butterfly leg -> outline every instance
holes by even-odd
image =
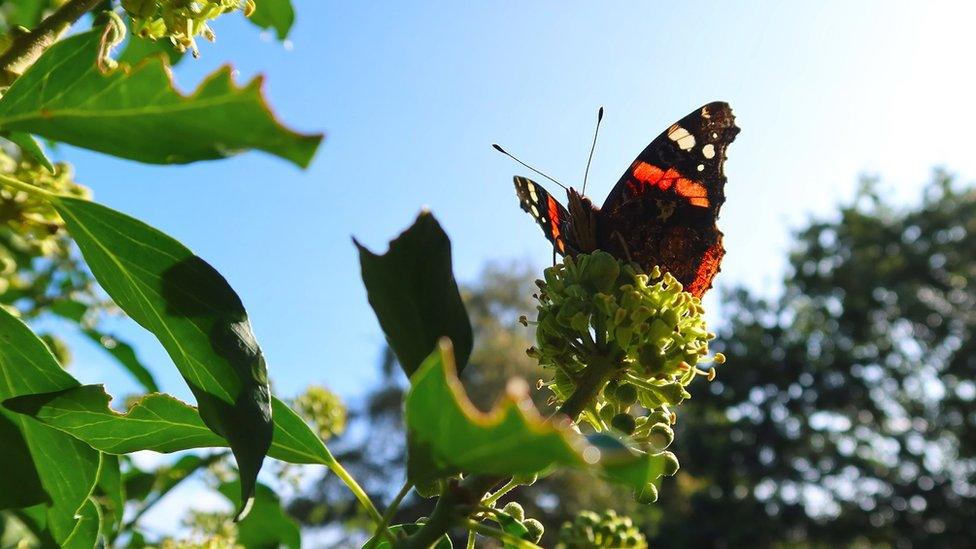
[[[552,263],[554,267],[556,265],[557,253],[555,248],[554,246],[552,253]]]
[[[626,257],[628,262],[632,262],[633,261],[628,248],[627,244],[622,235],[619,231],[614,231],[613,236],[617,238],[621,245],[623,251]]]

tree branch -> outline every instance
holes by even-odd
[[[71,0],[42,21],[37,27],[26,33],[17,35],[10,46],[0,57],[0,85],[9,85],[37,60],[44,51],[58,40],[62,34],[68,30],[72,24],[97,6],[102,0]]]

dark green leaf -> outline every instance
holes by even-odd
[[[133,319],[156,336],[172,358],[198,401],[201,416],[208,427],[229,441],[242,474],[242,486],[246,491],[252,488],[272,438],[270,394],[264,357],[255,339],[242,303],[228,283],[216,270],[177,241],[140,221],[93,202],[67,197],[49,195],[50,204],[59,212],[97,280],[116,303]]]
[[[457,377],[449,347],[442,347],[430,355],[411,379],[411,388],[407,394],[405,418],[412,443],[408,460],[408,474],[416,483],[460,472],[504,476],[539,473],[556,466],[593,469],[612,480],[640,489],[663,473],[664,457],[633,452],[621,443],[611,444],[602,440],[598,447],[570,429],[569,423],[556,424],[543,420],[533,406],[526,386],[523,391],[512,387],[489,414],[477,410],[467,397]]]
[[[206,427],[199,415],[197,409],[167,394],[152,394],[142,397],[124,415],[109,408],[111,398],[101,385],[86,385],[62,391],[42,394],[27,395],[4,401],[3,406],[9,410],[30,416],[43,423],[73,436],[104,452],[115,454],[125,454],[146,450],[166,453],[195,448],[226,447],[228,442]],[[324,444],[301,419],[295,412],[277,398],[273,398],[274,437],[267,455],[291,463],[316,464],[329,464],[333,460]]]
[[[104,349],[137,380],[147,392],[159,392],[159,388],[151,372],[142,363],[138,358],[133,348],[128,344],[118,339],[114,336],[102,333],[94,329],[87,329],[82,332],[96,344]]]
[[[44,502],[46,497],[28,445],[21,432],[19,423],[0,412],[0,445],[4,449],[0,454],[0,470],[5,473],[0,475],[0,509],[28,507]]]
[[[264,29],[273,28],[276,32],[277,36],[279,40],[284,40],[287,36],[293,24],[295,16],[293,8],[290,0],[256,0],[256,9],[248,19],[255,25]]]
[[[54,538],[60,543],[65,544],[77,525],[76,514],[85,504],[96,482],[100,460],[99,453],[87,445],[59,431],[28,418],[5,410],[0,410],[1,414],[18,427],[33,461],[34,470],[4,470],[0,477],[19,476],[38,478],[44,492],[32,496],[18,495],[17,498],[43,502],[46,506],[46,522]],[[30,331],[28,327],[4,309],[0,307],[0,396],[3,400],[17,396],[68,389],[79,385],[70,375],[63,371],[42,341]],[[6,498],[8,493],[0,491],[0,499]],[[4,440],[4,453],[8,441]],[[22,452],[23,446],[16,450]]]
[[[239,89],[233,82],[230,68],[226,67],[213,74],[189,97],[182,96],[174,88],[166,67],[161,58],[149,59],[130,68],[103,74],[97,65],[101,30],[71,36],[55,44],[9,88],[0,101],[0,128],[9,131],[22,131],[117,156],[149,163],[168,164],[222,158],[250,149],[264,150],[303,167],[308,165],[321,140],[321,135],[300,135],[281,126],[267,109],[262,97],[260,78]]]
[[[462,369],[469,358],[472,346],[472,329],[452,271],[450,240],[430,212],[422,212],[413,225],[390,243],[389,251],[383,255],[374,254],[358,243],[363,281],[367,290],[369,301],[390,344],[407,376],[412,375],[436,346],[441,336],[450,338],[456,350],[458,367]]]
[[[248,549],[280,548],[299,549],[301,545],[301,536],[298,524],[284,512],[278,497],[272,489],[260,483],[256,487],[254,504],[247,516],[237,524],[237,543]],[[239,487],[237,481],[220,485],[219,491],[235,504],[239,503]]]
[[[41,145],[32,135],[22,132],[9,132],[3,136],[18,146],[24,155],[34,160],[52,173],[55,171],[53,165],[46,155]]]

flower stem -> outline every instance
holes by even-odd
[[[484,525],[473,520],[467,519],[460,523],[472,532],[476,532],[505,542],[508,545],[519,548],[528,549],[538,549],[539,546],[533,543],[515,536],[502,530]]]
[[[482,503],[487,506],[493,505],[496,501],[519,485],[513,477],[511,480],[495,492],[489,497],[485,499]]]
[[[102,0],[70,0],[56,11],[46,18],[35,28],[28,32],[17,35],[10,46],[0,57],[0,85],[9,85],[37,60],[45,50],[56,42],[71,26],[75,22],[88,12],[95,8]]]
[[[575,422],[579,415],[597,398],[605,383],[616,368],[616,363],[604,357],[590,357],[586,369],[578,380],[574,392],[560,407],[559,412],[567,416]]]

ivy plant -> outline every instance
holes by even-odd
[[[215,72],[186,97],[173,88],[169,68],[187,52],[200,55],[199,39],[214,40],[210,21],[236,11],[284,39],[295,16],[288,0],[68,0],[16,0],[2,4],[4,53],[0,54],[0,135],[4,139],[0,165],[0,259],[4,276],[0,292],[0,507],[5,527],[27,545],[77,547],[154,544],[139,522],[146,510],[194,472],[209,468],[220,481],[214,487],[236,507],[232,544],[247,547],[300,546],[300,532],[282,508],[277,492],[257,479],[266,461],[325,466],[344,481],[372,522],[365,546],[399,548],[451,547],[457,536],[494,538],[507,547],[538,547],[543,527],[506,494],[562,467],[591,472],[595,482],[614,482],[630,488],[639,502],[654,502],[660,478],[678,470],[677,457],[668,451],[677,409],[696,376],[715,376],[708,363],[725,360],[709,353],[701,303],[666,272],[647,272],[601,252],[566,259],[541,273],[535,317],[521,322],[534,329],[537,344],[526,351],[552,374],[535,389],[549,391],[552,410],[544,413],[532,406],[528,384],[513,382],[488,413],[477,410],[458,381],[476,342],[453,271],[450,240],[432,214],[425,212],[380,255],[357,243],[367,297],[410,385],[404,403],[409,450],[407,483],[391,502],[373,502],[324,443],[342,425],[341,410],[324,388],[309,392],[291,406],[271,393],[268,367],[242,301],[222,275],[182,243],[142,221],[92,201],[88,190],[74,182],[70,166],[49,161],[40,142],[61,142],[144,163],[179,164],[230,157],[239,152],[258,149],[305,168],[318,149],[322,136],[296,133],[279,123],[263,100],[260,79],[239,87],[228,68]],[[31,331],[30,321],[45,312],[73,321],[84,335],[99,343],[146,391],[118,411],[102,385],[82,385],[63,367],[68,358],[56,339]],[[99,315],[116,309],[157,337],[196,400],[190,404],[162,392],[131,346],[100,329]],[[643,538],[623,516],[590,513],[567,525],[559,540],[565,546],[642,546]],[[411,491],[437,500],[431,515],[403,524],[390,524],[399,503]],[[156,471],[140,470],[130,455],[144,450],[165,453],[203,449]]]

